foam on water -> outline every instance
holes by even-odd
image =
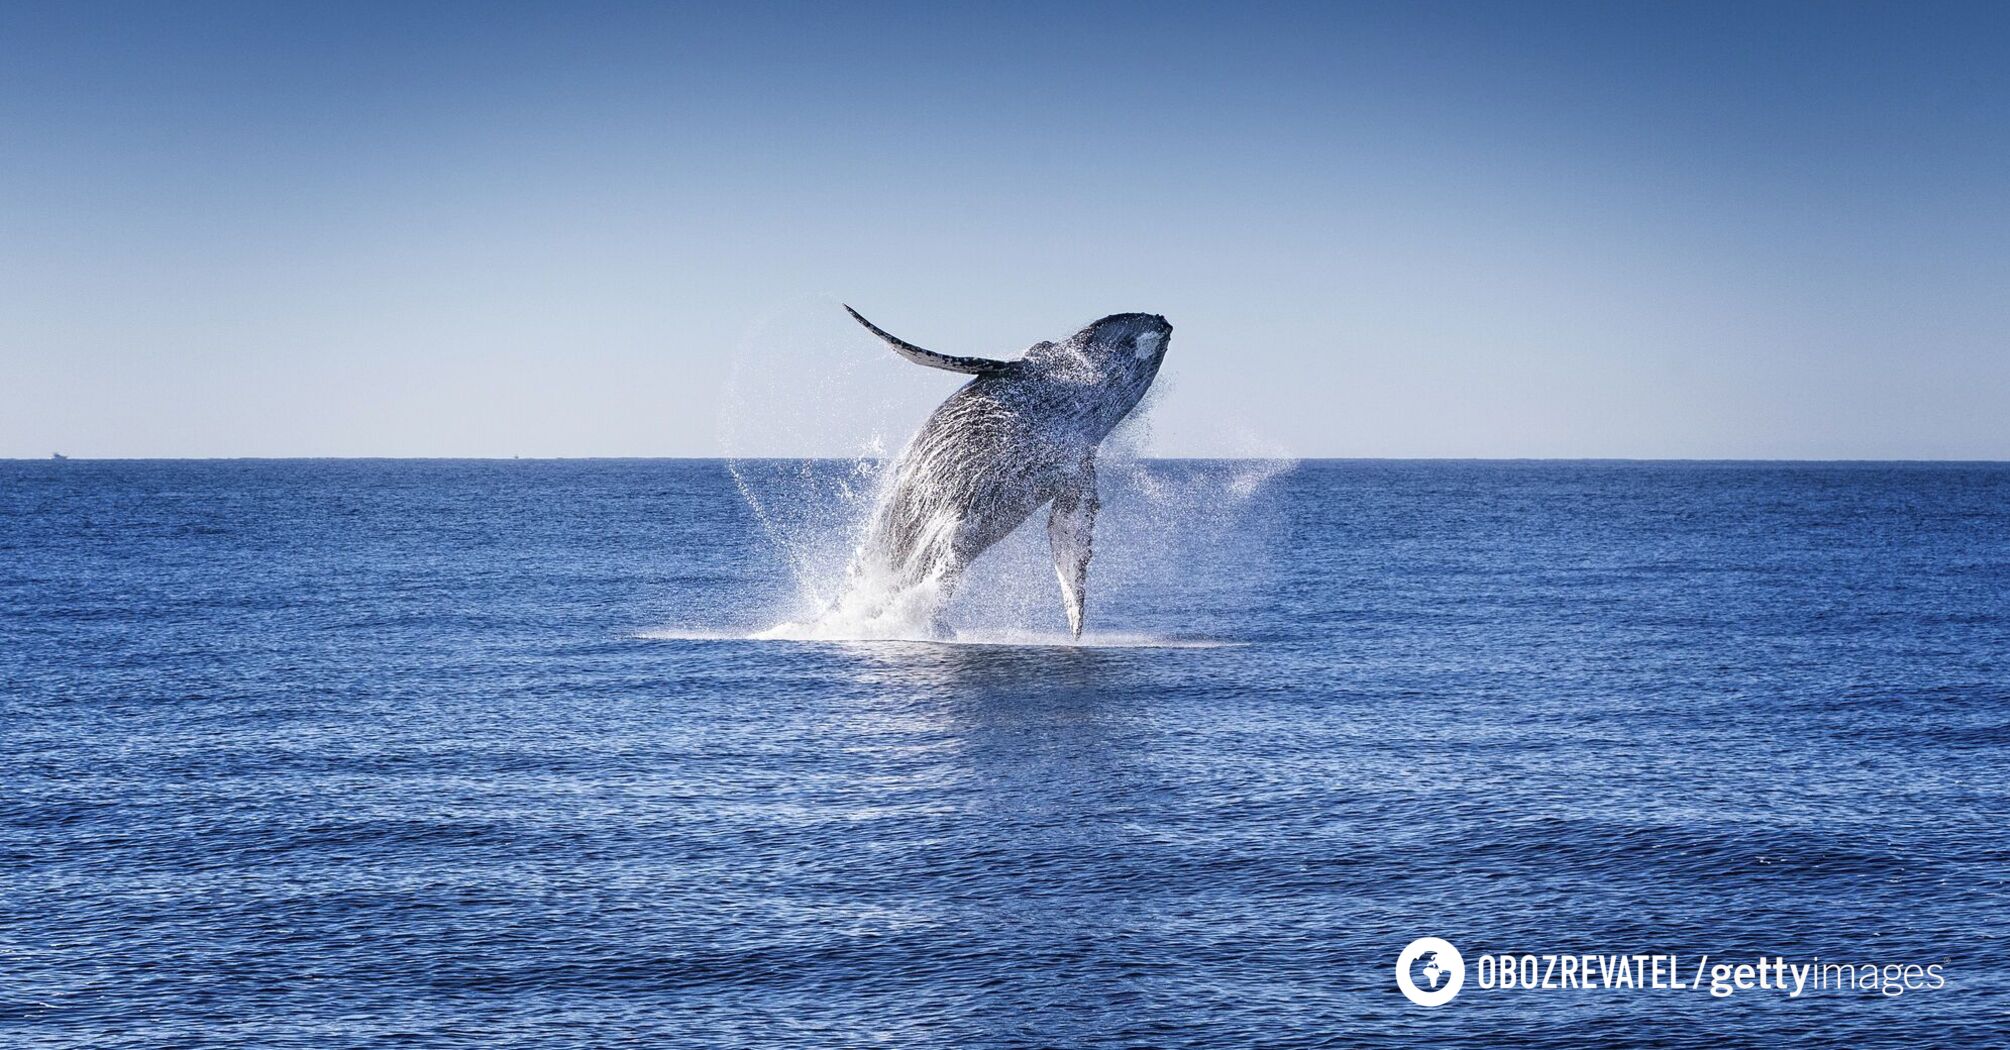
[[[893,636],[845,637],[821,625],[783,625],[759,631],[747,632],[670,628],[654,629],[637,633],[636,638],[657,641],[762,641],[856,645],[928,645],[961,646],[1176,649],[1210,649],[1236,646],[1244,643],[1221,639],[1162,635],[1133,632],[1086,632],[1078,639],[1065,632],[1025,630],[982,630],[957,631],[947,636]]]

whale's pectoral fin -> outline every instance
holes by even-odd
[[[846,305],[847,312],[863,326],[883,341],[899,355],[915,363],[929,367],[962,373],[980,375],[1001,372],[1012,367],[1016,363],[983,358],[951,356],[927,350],[898,338],[883,330]]]
[[[1083,628],[1087,573],[1092,554],[1092,529],[1098,506],[1093,457],[1085,459],[1053,500],[1048,525],[1048,535],[1072,635],[1079,638]]]

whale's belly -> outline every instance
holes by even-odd
[[[1052,497],[1063,480],[1087,452],[1082,436],[1073,427],[1058,427],[1011,396],[1014,390],[990,390],[975,382],[944,402],[903,454],[874,525],[873,542],[888,560],[919,576],[938,564],[957,569],[1009,534]]]

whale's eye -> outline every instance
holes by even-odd
[[[1136,337],[1134,341],[1134,355],[1140,359],[1147,358],[1156,353],[1162,341],[1162,335],[1157,332],[1146,332]]]

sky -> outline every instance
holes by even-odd
[[[863,425],[845,398],[883,389],[913,424],[957,382],[877,352],[837,306],[847,301],[896,334],[946,353],[1009,356],[1113,311],[1162,312],[1176,327],[1150,418],[1149,450],[1164,455],[2010,459],[2010,5],[1798,3],[1014,4],[0,4],[0,457],[847,455]]]

